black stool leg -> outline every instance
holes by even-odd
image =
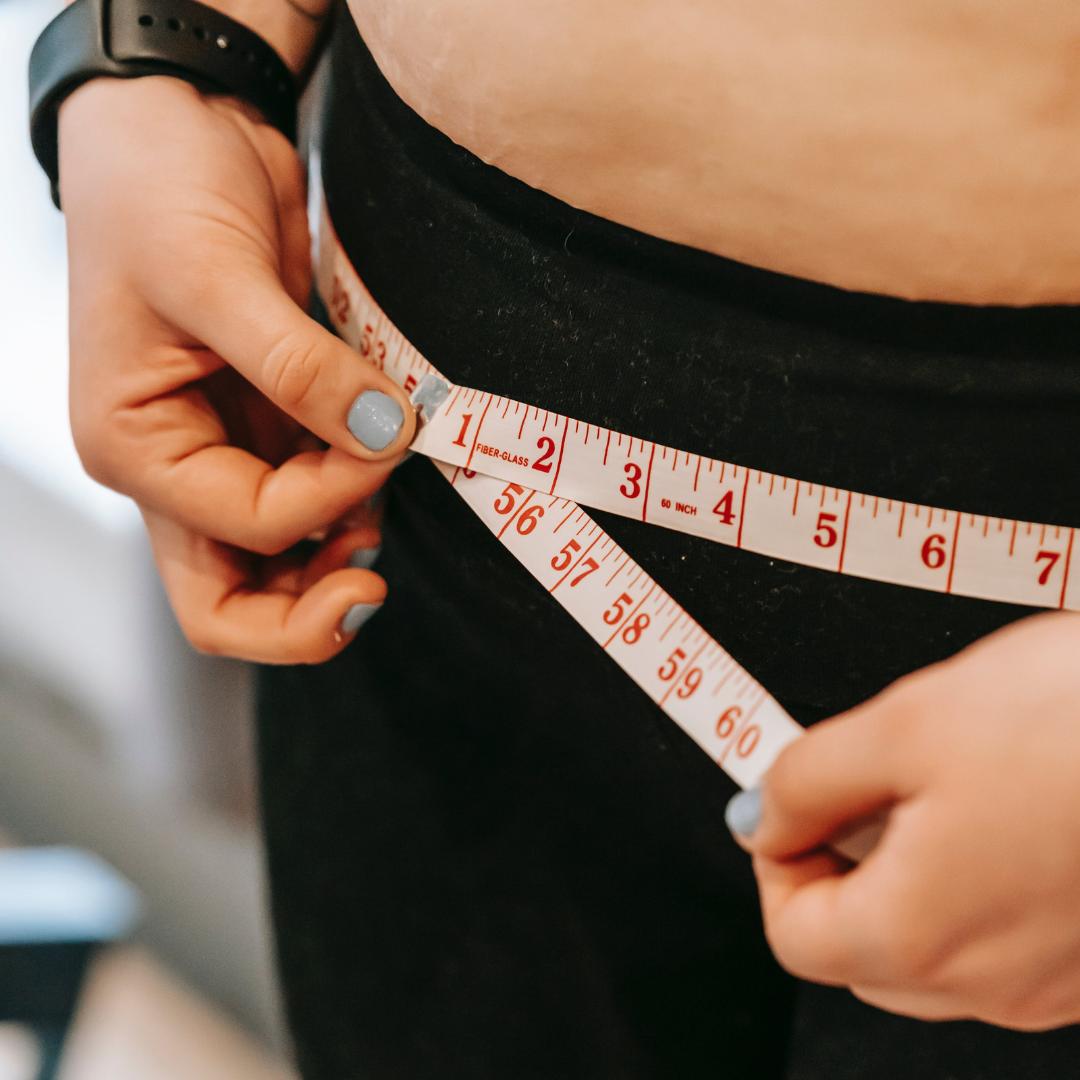
[[[39,1042],[41,1062],[37,1080],[55,1080],[63,1050],[64,1040],[74,1015],[79,993],[90,961],[98,946],[96,942],[50,942],[0,945],[0,1019],[23,1023],[33,1031]]]
[[[57,1075],[63,1051],[67,1028],[54,1025],[33,1025],[33,1030],[38,1040],[40,1055],[40,1066],[36,1080],[55,1080]]]

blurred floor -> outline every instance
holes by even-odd
[[[164,968],[150,953],[138,947],[124,946],[107,949],[94,963],[85,985],[75,1023],[68,1040],[57,1080],[299,1080],[289,1067],[266,1050],[230,1018],[214,1008]],[[20,1024],[0,1023],[0,1080],[32,1080],[38,1069],[38,1053],[34,1037]]]
[[[276,1060],[234,1022],[211,1007],[157,963],[147,951],[124,946],[103,953],[92,968],[61,1069],[59,1080],[295,1080],[295,1073]]]

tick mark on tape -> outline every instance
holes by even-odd
[[[745,470],[746,474],[739,519],[739,526],[736,546],[741,549],[742,543],[743,527],[745,520],[746,501],[750,475],[749,470]],[[733,470],[733,480],[736,478],[737,466]]]
[[[553,533],[557,533],[561,528],[573,515],[573,509],[567,515],[559,524],[553,531]]]
[[[560,445],[559,455],[554,477],[550,491],[553,493],[557,484],[561,469],[568,431],[569,419],[567,416],[564,426],[563,436]]]
[[[838,572],[842,572],[845,557],[851,506],[852,494],[849,491],[843,526],[841,546],[838,568]]]
[[[956,560],[960,526],[961,516],[958,512],[956,515],[956,525],[954,531],[953,542],[948,576],[946,589],[946,593],[951,593],[954,571]],[[943,524],[948,515],[943,513]]]
[[[1058,607],[1064,608],[1066,592],[1069,579],[1074,536],[1075,536],[1075,528],[1070,528],[1070,532],[1066,555],[1062,586]]]

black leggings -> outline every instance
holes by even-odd
[[[525,1080],[719,1077],[806,1080],[1011,1080],[1075,1076],[1080,1055],[1078,1029],[1028,1036],[973,1023],[921,1024],[860,1005],[847,992],[798,984],[775,965],[763,938],[750,865],[721,822],[733,785],[607,658],[498,543],[426,460],[414,456],[390,480],[380,570],[390,586],[386,605],[342,655],[321,667],[263,670],[260,701],[263,795],[279,950],[289,1012],[306,1080]],[[1079,526],[1080,312],[1072,307],[1017,310],[924,304],[850,293],[748,267],[640,234],[574,209],[487,166],[422,121],[385,83],[346,14],[337,27],[323,141],[324,182],[332,218],[359,273],[395,324],[450,379],[682,449],[825,484],[967,511]],[[1028,609],[836,576],[598,512],[597,520],[804,724],[864,701],[900,675],[949,655]]]

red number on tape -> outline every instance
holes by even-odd
[[[574,587],[590,574],[599,568],[598,563],[590,557],[586,559],[579,565],[586,568],[570,581],[570,587]]]
[[[838,532],[829,522],[837,522],[837,515],[829,513],[821,512],[818,517],[814,539],[815,543],[821,548],[829,548],[835,545],[838,540]]]
[[[1038,584],[1042,586],[1046,585],[1050,575],[1056,563],[1060,557],[1060,553],[1043,550],[1038,552],[1035,558],[1036,563],[1044,560],[1049,560],[1048,563],[1041,571],[1038,578]]]
[[[718,515],[720,522],[725,525],[731,525],[734,521],[736,517],[732,509],[733,503],[733,491],[729,489],[717,503],[712,512]]]
[[[350,306],[349,298],[335,273],[333,281],[331,308],[337,324],[342,325],[346,322],[349,314]],[[367,350],[361,349],[362,354]]]
[[[550,472],[552,465],[549,459],[553,456],[555,445],[554,439],[544,436],[539,439],[537,443],[538,449],[544,450],[542,456],[535,461],[532,466],[533,469],[546,473]]]
[[[668,659],[661,667],[658,671],[659,678],[664,681],[669,681],[674,678],[678,670],[679,661],[686,659],[686,653],[680,648],[676,648]]]
[[[511,483],[504,490],[493,505],[494,510],[501,515],[505,515],[512,512],[516,504],[514,494],[518,495],[523,494],[524,490],[522,486]],[[505,505],[499,505],[505,497]]]
[[[724,739],[731,735],[734,729],[736,721],[742,716],[742,708],[738,705],[732,705],[721,714],[716,726],[716,733],[719,738]]]
[[[926,566],[931,569],[937,569],[942,567],[946,560],[946,553],[943,546],[947,539],[942,534],[933,534],[923,543],[921,551],[921,559]]]
[[[756,725],[749,725],[739,738],[736,748],[736,752],[739,757],[746,758],[753,752],[759,742],[761,733],[760,728]]]
[[[691,696],[700,685],[703,677],[702,669],[695,667],[689,670],[683,678],[682,684],[676,692],[678,697],[685,700]]]
[[[452,445],[465,446],[465,435],[473,414],[463,414],[462,420],[463,422],[458,436],[456,440],[455,439]]]
[[[520,535],[527,535],[532,532],[536,526],[538,519],[544,515],[544,510],[541,506],[533,505],[524,510],[517,520],[515,527]]]
[[[575,540],[570,540],[560,553],[551,560],[551,565],[553,569],[560,572],[568,568],[573,560],[572,552],[580,551],[580,544]]]
[[[603,618],[606,623],[610,625],[617,625],[624,617],[624,611],[623,604],[631,605],[633,601],[629,595],[624,593],[615,602],[612,607],[605,612]]]

